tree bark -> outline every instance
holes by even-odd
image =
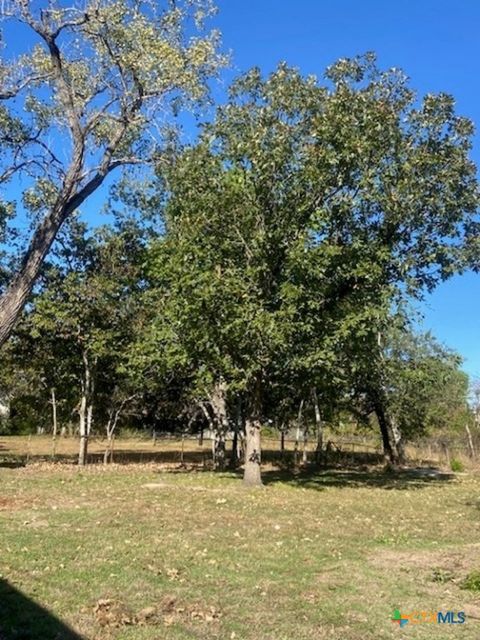
[[[214,417],[213,423],[214,429],[214,450],[213,454],[214,462],[214,468],[225,470],[226,454],[225,440],[229,425],[227,409],[227,383],[222,377],[214,386],[210,399],[210,403]]]
[[[308,422],[304,420],[303,437],[303,442],[302,461],[302,465],[305,466],[308,464],[308,454],[307,450],[308,446]]]
[[[109,412],[109,417],[106,428],[107,440],[107,447],[104,454],[104,463],[105,465],[108,461],[113,462],[113,450],[115,433],[119,420],[121,414],[126,405],[137,397],[137,394],[133,394],[123,400],[117,408],[111,408]],[[154,431],[155,437],[156,439],[156,431]]]
[[[239,397],[236,404],[236,415],[234,425],[234,431],[233,435],[231,457],[230,461],[230,465],[233,469],[237,467],[241,458],[240,445],[240,434],[244,432],[244,428],[242,407],[242,403]]]
[[[470,429],[468,425],[467,423],[465,426],[469,446],[470,456],[471,458],[475,458],[476,454]]]
[[[300,400],[299,408],[297,418],[296,430],[296,434],[294,448],[294,466],[297,467],[299,466],[299,447],[301,428],[302,421],[303,417],[303,413],[304,399]]]
[[[317,441],[315,455],[316,463],[320,464],[322,456],[323,450],[323,423],[322,419],[318,400],[318,396],[315,387],[312,391],[312,396],[314,407],[315,420],[317,437]]]
[[[52,456],[54,459],[56,455],[57,435],[58,428],[57,419],[57,410],[55,389],[56,388],[52,387],[51,392],[52,414],[52,423],[53,421],[52,428]]]
[[[390,464],[397,466],[404,462],[403,449],[395,436],[395,428],[388,413],[380,399],[376,398],[374,401],[374,408],[380,428],[382,438],[384,453],[385,457]]]
[[[85,351],[82,355],[84,369],[82,383],[82,393],[79,410],[79,424],[80,442],[78,462],[79,466],[83,466],[87,463],[88,441],[90,433],[92,418],[92,401],[91,397],[92,385],[90,364],[87,353]]]
[[[244,476],[243,480],[245,485],[250,486],[262,486],[261,469],[261,396],[260,383],[257,381],[249,407],[245,425],[246,436],[245,438],[246,448],[245,453]]]
[[[83,466],[86,464],[88,447],[87,420],[87,397],[85,391],[82,394],[79,411],[79,424],[80,440],[79,455],[78,462],[79,466]]]
[[[112,463],[113,461],[113,447],[114,437],[115,436],[111,435],[107,437],[107,445],[104,453],[104,457],[103,462],[105,466],[108,462]]]

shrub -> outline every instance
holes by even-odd
[[[461,584],[461,588],[473,591],[480,591],[480,570],[475,570],[468,574],[467,576]]]
[[[460,460],[453,458],[451,461],[451,470],[454,472],[461,472],[464,470],[464,466],[462,462]]]

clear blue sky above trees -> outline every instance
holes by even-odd
[[[480,76],[477,69],[480,56],[480,2],[474,0],[407,0],[401,3],[382,0],[265,0],[217,0],[220,11],[215,21],[222,32],[225,47],[233,52],[233,68],[222,75],[222,87],[226,86],[235,74],[257,64],[267,73],[282,60],[299,67],[303,72],[321,75],[325,67],[340,57],[350,56],[375,50],[381,67],[399,66],[411,77],[413,86],[421,93],[444,91],[456,96],[458,112],[469,117],[480,127]],[[440,286],[436,292],[427,298],[423,307],[426,328],[431,328],[438,338],[459,351],[465,358],[465,368],[472,376],[480,378],[480,275],[466,273]],[[97,213],[105,196],[105,191],[88,201],[82,209],[89,220],[99,222]],[[477,130],[473,157],[480,166],[480,134]],[[219,86],[215,91],[217,99],[222,99],[223,89]],[[15,184],[11,190],[19,190],[21,185]]]

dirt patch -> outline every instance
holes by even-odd
[[[421,572],[434,574],[439,571],[452,572],[456,577],[463,576],[474,568],[480,566],[480,542],[460,547],[454,547],[446,550],[396,551],[391,549],[378,551],[369,557],[369,561],[373,566],[385,569],[401,569],[409,571],[414,569]]]
[[[2,497],[0,495],[0,510],[12,510],[18,508],[19,508],[19,506],[15,500],[10,498]],[[1,636],[0,639],[1,640]]]

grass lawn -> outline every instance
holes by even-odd
[[[480,477],[470,474],[435,480],[408,472],[394,477],[375,470],[368,473],[331,471],[293,478],[272,470],[266,473],[264,490],[245,490],[236,474],[166,470],[156,463],[103,466],[95,465],[81,471],[69,464],[33,463],[23,468],[0,468],[0,639],[27,638],[42,640],[71,637],[152,640],[186,639],[291,640],[376,640],[384,638],[480,638],[480,593],[460,588],[465,576],[480,567]],[[450,610],[467,612],[466,625],[410,624],[401,629],[389,619],[397,607],[401,612]],[[59,620],[78,633],[70,636]],[[52,612],[48,620],[40,606]]]

